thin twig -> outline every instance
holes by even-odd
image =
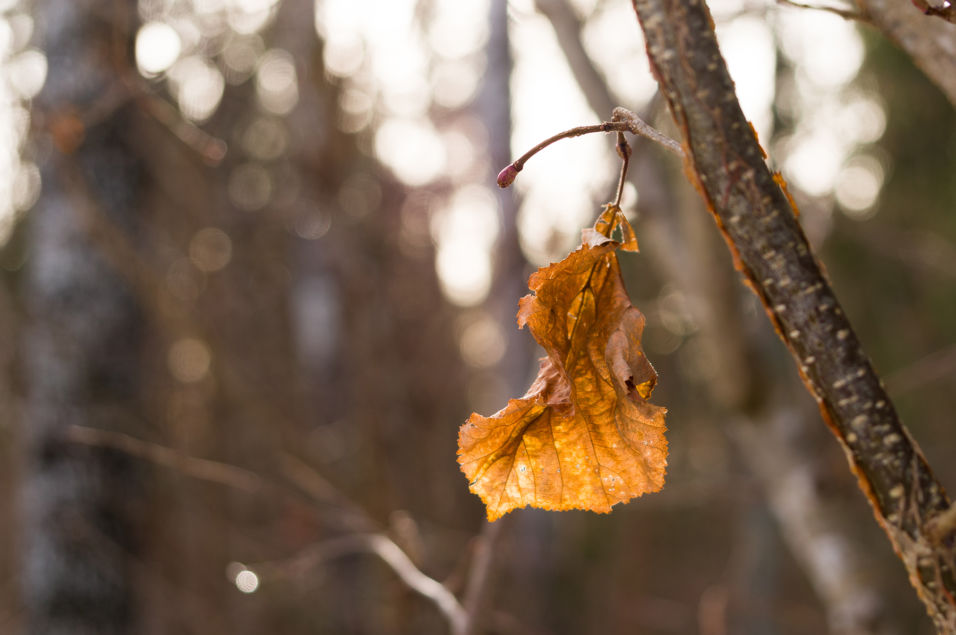
[[[293,559],[279,563],[264,563],[247,567],[258,574],[270,577],[282,575],[291,569],[300,570],[331,558],[355,552],[373,553],[389,565],[408,587],[433,602],[448,621],[453,635],[465,635],[468,622],[466,611],[455,596],[445,585],[423,573],[394,541],[380,532],[350,534],[314,545]],[[167,447],[143,441],[122,433],[71,424],[65,431],[66,440],[87,446],[112,449],[180,472],[194,478],[224,485],[248,492],[255,492],[271,488],[290,495],[279,485],[251,471],[226,463],[190,456]],[[289,455],[283,455],[283,473],[315,498],[323,502],[336,502],[358,516],[360,525],[372,526],[373,522],[367,514],[303,462]],[[485,585],[489,555],[484,558],[476,555],[476,565],[484,569],[471,575],[484,579],[470,582],[470,586]]]
[[[284,452],[279,455],[279,471],[288,482],[302,490],[317,502],[330,503],[340,508],[342,519],[345,525],[355,531],[367,532],[374,528],[378,525],[368,512],[332,484],[315,469],[304,461],[289,453]]]
[[[495,552],[495,545],[507,520],[503,519],[492,523],[484,522],[481,534],[477,537],[467,585],[464,596],[464,604],[466,619],[463,631],[464,635],[471,635],[480,629],[479,617],[483,614],[483,610],[491,577]]]
[[[408,557],[392,540],[381,534],[374,534],[367,537],[370,549],[391,567],[407,586],[433,602],[446,617],[455,635],[462,635],[465,631],[467,616],[464,609],[456,598],[444,585],[421,572]]]
[[[821,5],[811,5],[802,3],[795,0],[777,0],[778,4],[784,5],[796,8],[821,11],[831,13],[848,20],[870,23],[869,17],[865,12],[857,10],[845,9]]]
[[[898,0],[855,0],[853,4],[866,14],[873,25],[909,55],[917,67],[942,90],[952,105],[956,106],[956,57],[953,53],[954,27],[940,19],[930,19],[917,6],[920,0],[909,2]]]
[[[300,573],[331,559],[354,553],[368,553],[376,555],[393,570],[406,586],[434,604],[447,620],[454,635],[463,635],[468,621],[465,609],[452,592],[440,582],[422,572],[396,543],[383,533],[351,534],[316,543],[288,560],[245,565],[247,569],[253,572],[262,579],[274,579]]]
[[[207,165],[218,166],[226,156],[227,150],[227,145],[225,141],[207,132],[184,117],[181,111],[165,100],[149,93],[137,83],[129,87],[134,91],[134,96],[137,104],[142,110],[167,129],[181,142],[196,153]]]
[[[611,112],[617,103],[625,103],[608,84],[604,76],[598,69],[595,62],[583,45],[583,24],[574,8],[565,0],[535,0],[535,8],[549,20],[555,35],[570,70],[593,112],[598,113]]]
[[[232,465],[212,460],[190,456],[167,447],[143,441],[123,433],[76,425],[71,425],[65,429],[65,437],[72,442],[93,447],[113,449],[164,467],[170,468],[197,479],[224,485],[248,492],[255,492],[260,490],[266,485],[262,477],[248,470]]]
[[[680,157],[684,158],[684,151],[680,143],[660,132],[648,124],[635,113],[622,107],[616,107],[612,112],[612,122],[624,121],[627,125],[627,130],[635,135],[645,137],[657,143],[674,154]]]
[[[579,126],[556,134],[537,144],[512,163],[507,166],[498,174],[497,181],[499,187],[505,188],[511,185],[528,160],[543,149],[560,140],[600,132],[622,132],[628,129],[624,122],[603,122],[598,124]]]
[[[913,0],[912,3],[914,5],[927,16],[933,16],[938,17],[948,22],[956,24],[956,5],[950,0]]]
[[[498,174],[497,181],[499,187],[505,188],[511,185],[528,160],[542,150],[554,143],[561,140],[599,132],[615,132],[619,133],[630,132],[635,135],[642,136],[656,142],[678,156],[683,157],[684,153],[679,143],[661,133],[646,123],[636,114],[623,108],[619,107],[614,109],[612,120],[596,124],[575,127],[556,134],[537,144],[505,168]]]

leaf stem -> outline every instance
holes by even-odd
[[[613,206],[620,208],[629,162],[632,150],[623,133],[619,132],[617,144],[616,148],[619,155],[622,159],[622,164],[615,200]]]

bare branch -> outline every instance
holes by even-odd
[[[870,22],[908,54],[914,62],[943,92],[956,107],[956,24],[926,16],[910,2],[895,0],[857,0],[857,5],[869,16]]]
[[[864,13],[858,10],[844,9],[822,5],[812,5],[806,4],[792,0],[777,0],[778,4],[802,9],[823,11],[836,15],[845,19],[869,23],[869,17]]]
[[[451,591],[440,582],[424,574],[395,542],[383,533],[351,534],[316,543],[288,560],[251,564],[246,567],[262,579],[276,579],[303,572],[331,559],[355,553],[369,553],[377,556],[392,569],[407,587],[433,603],[446,618],[454,635],[464,635],[468,618],[465,609]]]
[[[945,21],[956,24],[956,4],[951,0],[912,0],[912,4],[915,6],[927,16],[931,16],[940,18]]]
[[[622,107],[616,107],[612,112],[612,121],[622,121],[626,122],[628,131],[637,136],[641,136],[649,139],[657,143],[677,156],[684,157],[684,152],[680,143],[661,133],[641,119],[638,115]]]
[[[465,592],[464,604],[466,616],[466,622],[463,629],[463,635],[471,635],[480,629],[479,617],[483,614],[495,553],[495,546],[503,526],[508,522],[506,518],[493,523],[484,522],[481,534],[477,537],[467,585]]]
[[[373,534],[367,537],[369,549],[389,565],[407,586],[424,597],[432,601],[447,618],[455,635],[464,634],[468,615],[455,596],[444,585],[421,572],[408,557],[393,541],[381,534]]]
[[[845,451],[878,520],[904,562],[913,583],[939,630],[946,632],[956,631],[956,616],[953,535],[936,545],[927,536],[927,524],[950,507],[947,495],[901,421],[812,252],[789,201],[774,180],[763,159],[763,153],[735,97],[734,86],[718,48],[710,12],[701,0],[632,0],[644,31],[652,67],[688,149],[685,172],[691,177],[718,222],[738,267],[763,304],[778,333],[790,349],[809,391],[816,397],[825,419]]]
[[[361,551],[372,553],[388,564],[408,587],[433,602],[446,618],[454,635],[465,635],[469,616],[454,594],[440,582],[428,576],[418,569],[401,548],[385,534],[377,532],[350,534],[314,545],[294,558],[278,563],[263,563],[248,567],[259,575],[275,578],[295,570],[302,570],[334,557]],[[74,425],[66,429],[66,438],[72,442],[95,447],[113,449],[196,478],[250,492],[260,491],[266,488],[282,488],[253,472],[230,464],[190,456],[167,447],[146,442],[122,433]],[[291,456],[283,456],[283,472],[317,500],[338,502],[359,517],[362,524],[371,525],[372,521],[365,513],[307,465]],[[476,594],[486,582],[491,553],[482,555],[479,548],[471,586]]]
[[[65,431],[66,438],[70,441],[88,446],[112,449],[180,472],[194,478],[231,487],[248,492],[258,492],[266,484],[259,475],[239,467],[211,460],[190,456],[167,447],[146,442],[123,433],[76,425],[71,425]]]
[[[876,584],[866,560],[867,556],[847,531],[849,519],[839,513],[840,503],[816,485],[820,476],[814,464],[813,448],[806,438],[809,432],[801,419],[806,415],[801,408],[783,407],[771,414],[768,421],[754,423],[735,421],[728,429],[750,469],[757,475],[789,549],[800,562],[818,597],[826,607],[829,630],[833,635],[857,635],[893,632],[887,616],[887,603]]]
[[[593,111],[599,115],[612,111],[615,105],[623,102],[615,96],[584,47],[581,35],[582,23],[567,0],[535,0],[535,7],[550,21],[559,45],[577,82]]]
[[[638,115],[623,108],[619,107],[614,109],[611,121],[602,123],[575,127],[556,134],[540,142],[503,169],[498,175],[497,183],[502,189],[510,186],[523,168],[525,163],[537,153],[558,141],[593,133],[627,132],[650,139],[676,155],[684,157],[683,151],[677,142],[656,130],[641,119]],[[626,159],[624,152],[619,142],[618,147],[622,157]]]

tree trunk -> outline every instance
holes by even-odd
[[[24,373],[27,392],[23,498],[26,542],[24,588],[28,632],[39,634],[104,635],[134,632],[134,601],[131,589],[131,558],[137,549],[132,509],[142,490],[141,478],[128,458],[110,450],[76,446],[65,438],[75,425],[130,431],[141,425],[139,360],[142,326],[140,307],[128,281],[129,264],[122,259],[136,237],[139,173],[137,158],[125,143],[131,112],[128,108],[111,109],[109,97],[117,85],[110,41],[128,49],[129,29],[123,18],[135,16],[136,2],[119,3],[102,1],[45,0],[36,2],[36,23],[50,63],[46,86],[35,107],[51,135],[37,138],[45,187],[31,218],[28,267],[23,291],[31,322],[25,334]]]

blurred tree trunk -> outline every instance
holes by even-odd
[[[492,252],[493,265],[490,291],[484,307],[504,341],[504,351],[500,359],[489,367],[473,371],[472,382],[485,387],[471,405],[480,412],[492,411],[508,400],[525,392],[533,374],[535,344],[529,334],[516,328],[517,300],[527,293],[528,264],[520,247],[517,222],[518,204],[514,188],[495,188],[498,216],[498,237]],[[487,606],[501,606],[501,594],[493,591],[501,585],[493,583],[496,560],[505,561],[500,552],[503,545],[511,545],[517,555],[508,565],[508,576],[516,586],[527,588],[540,586],[546,578],[546,568],[542,559],[534,557],[547,529],[548,522],[539,513],[501,520],[493,525],[484,522],[482,532],[476,539],[469,586],[466,590],[465,604],[471,618],[466,633],[480,633],[489,622]],[[488,132],[488,169],[479,176],[481,185],[487,187],[494,183],[497,171],[511,162],[512,104],[510,84],[513,65],[508,24],[508,4],[506,0],[493,0],[488,4],[487,19],[489,37],[485,49],[487,63],[483,81],[472,107]],[[541,623],[543,614],[538,595],[523,595],[524,615],[533,614],[534,623]],[[503,541],[497,538],[502,535],[502,527],[508,528]]]
[[[27,393],[23,487],[25,558],[24,592],[28,632],[40,634],[105,635],[136,632],[131,567],[137,544],[133,510],[143,491],[139,473],[129,459],[112,450],[80,447],[65,439],[72,425],[131,431],[141,427],[139,366],[142,337],[141,307],[130,286],[129,265],[124,259],[137,235],[140,182],[139,158],[127,143],[133,111],[110,102],[116,88],[115,75],[130,45],[128,20],[136,16],[136,2],[41,0],[35,4],[36,24],[49,61],[49,75],[35,107],[51,136],[37,139],[45,187],[32,215],[29,236],[30,258],[23,289],[30,322],[25,334],[24,373]]]

